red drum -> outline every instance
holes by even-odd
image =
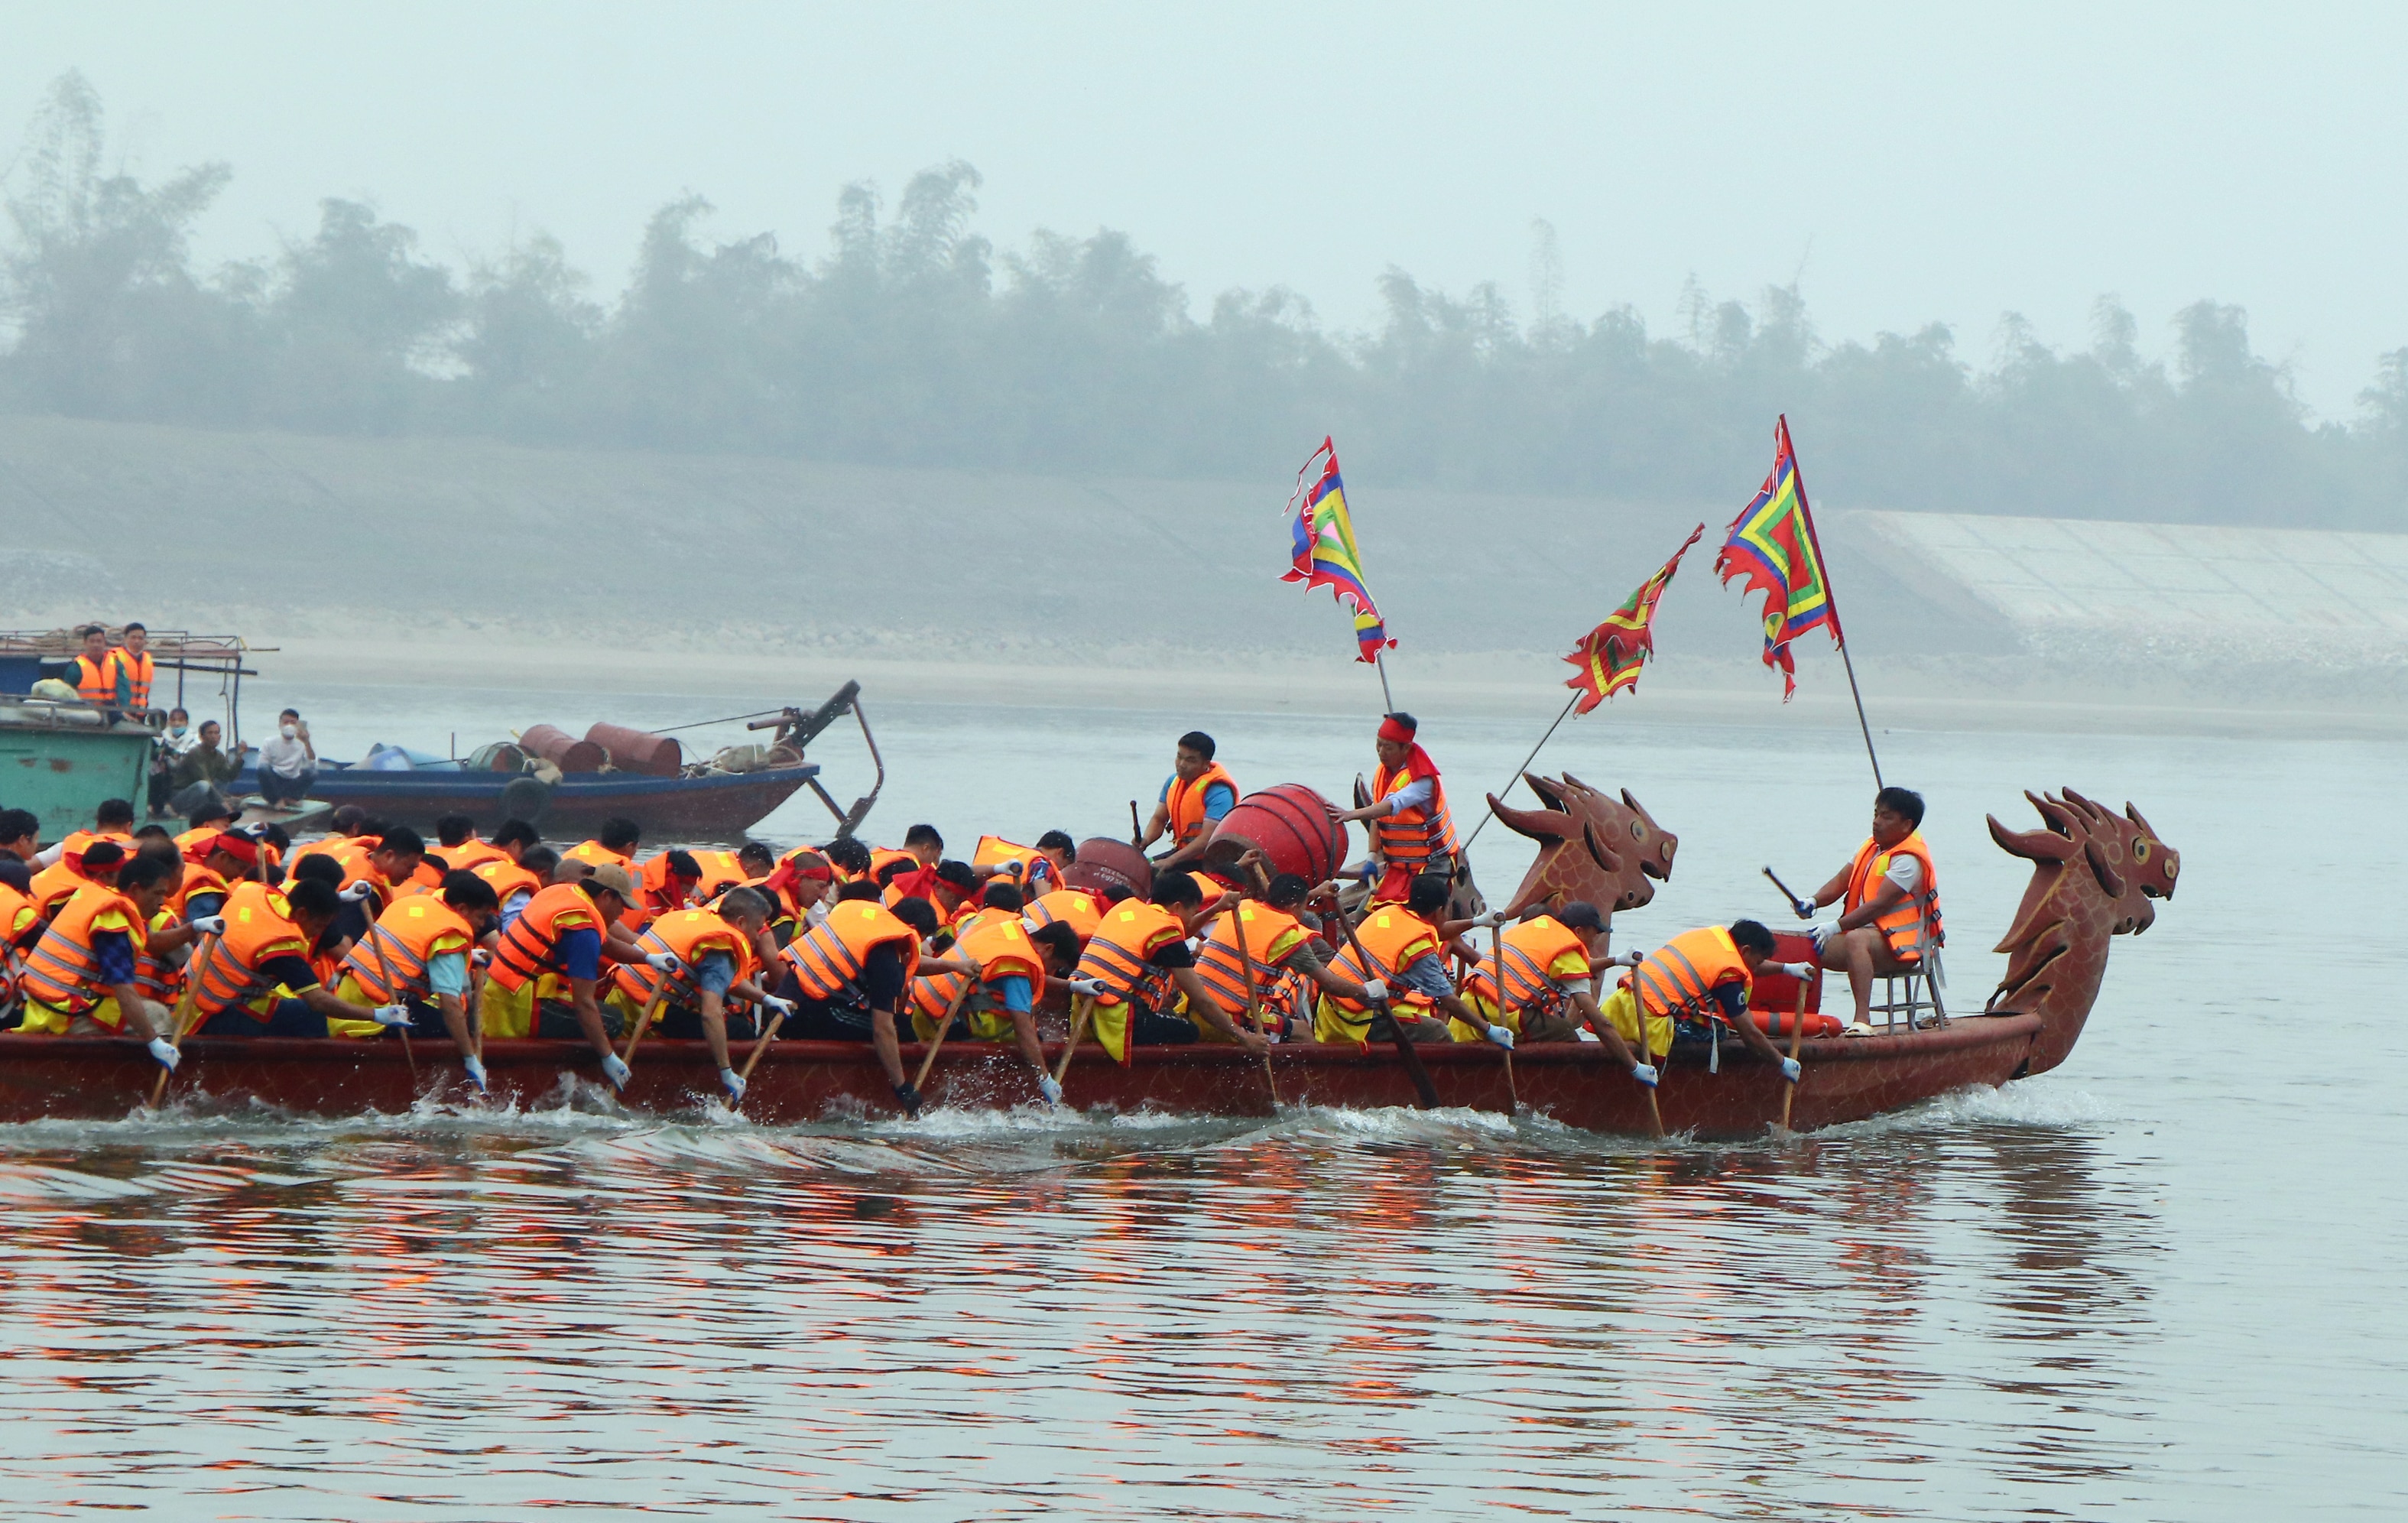
[[[1244,881],[1235,864],[1245,851],[1257,848],[1265,854],[1271,874],[1295,873],[1315,885],[1335,876],[1344,861],[1347,836],[1333,806],[1314,789],[1292,783],[1245,796],[1220,822],[1204,855],[1208,867],[1237,881]]]
[[[1077,844],[1075,860],[1063,873],[1068,886],[1098,892],[1115,885],[1126,887],[1138,899],[1148,899],[1153,889],[1154,868],[1145,855],[1122,839],[1094,838]]]
[[[525,751],[553,763],[565,773],[590,773],[598,772],[605,759],[605,748],[590,740],[580,740],[548,724],[538,724],[528,728],[520,736],[519,744]]]
[[[682,763],[681,744],[676,739],[605,723],[591,726],[584,740],[608,751],[612,764],[621,770],[671,779],[680,775]]]

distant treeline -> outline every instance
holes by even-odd
[[[708,203],[690,197],[654,213],[628,288],[604,302],[549,237],[457,272],[422,255],[415,234],[351,200],[322,201],[317,232],[267,259],[196,272],[186,236],[231,175],[211,164],[151,185],[104,168],[100,102],[74,74],[54,83],[8,183],[9,237],[0,253],[0,407],[81,417],[342,434],[478,434],[530,444],[765,453],[859,462],[1260,480],[1283,476],[1329,431],[1357,480],[1629,496],[1733,499],[1767,467],[1773,415],[1787,411],[1817,497],[1866,507],[2408,529],[2408,349],[2388,353],[2354,424],[2311,424],[2280,368],[2252,352],[2242,310],[2204,300],[2175,314],[2171,365],[2143,359],[2134,316],[2102,298],[2091,349],[2071,354],[2041,344],[2011,315],[1990,367],[1969,366],[1946,325],[1836,344],[1819,338],[1795,289],[1770,289],[1753,305],[1690,293],[1683,332],[1656,336],[1627,307],[1584,323],[1555,312],[1542,257],[1529,322],[1491,284],[1452,298],[1393,269],[1381,280],[1385,320],[1360,335],[1326,331],[1292,292],[1227,291],[1202,314],[1124,234],[1036,235],[1025,250],[1002,252],[971,228],[979,174],[958,162],[915,175],[889,213],[867,185],[845,188],[824,257],[790,257],[769,232],[722,243],[699,235]]]

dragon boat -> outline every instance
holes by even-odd
[[[2113,936],[2144,931],[2175,886],[2180,858],[2129,804],[2121,815],[2071,790],[2029,797],[2043,824],[2018,833],[1989,818],[1993,840],[2034,866],[2024,898],[1997,950],[2009,955],[2007,973],[1980,1013],[1905,1024],[1871,1036],[1810,1037],[1786,1125],[1800,1132],[1870,1118],[1971,1086],[1995,1086],[2057,1067],[2069,1056],[2098,998]],[[1594,1043],[1528,1044],[1505,1057],[1486,1045],[1416,1046],[1411,1059],[1389,1048],[1288,1042],[1261,1060],[1226,1045],[1137,1047],[1125,1066],[1090,1044],[1074,1055],[1063,1082],[1074,1106],[1249,1117],[1297,1105],[1357,1108],[1426,1104],[1504,1113],[1520,1108],[1588,1130],[1646,1137],[1655,1129],[1645,1093]],[[488,1041],[489,1096],[474,1095],[446,1042],[193,1038],[169,1088],[176,1104],[322,1116],[404,1112],[423,1101],[476,1106],[614,1105],[667,1118],[720,1105],[714,1068],[702,1042],[653,1039],[643,1044],[627,1088],[612,1099],[591,1049],[579,1042]],[[1527,779],[1542,807],[1523,811],[1491,800],[1499,820],[1541,847],[1508,908],[1586,900],[1607,913],[1643,907],[1671,869],[1678,844],[1626,791],[1617,799],[1570,776]],[[122,1117],[144,1104],[160,1070],[132,1041],[0,1035],[0,1121]],[[892,1115],[893,1099],[873,1054],[865,1044],[780,1041],[762,1054],[742,1109],[754,1121],[776,1124]],[[1711,1140],[1760,1136],[1783,1119],[1785,1086],[1776,1071],[1733,1042],[1713,1050],[1677,1045],[1663,1069],[1656,1104],[1666,1131]],[[996,1107],[1033,1102],[1033,1084],[1015,1053],[996,1044],[958,1041],[945,1043],[924,1091],[929,1106]],[[1784,979],[1756,997],[1777,1021],[1791,1008],[1797,985]],[[1798,958],[1803,937],[1784,937],[1781,956]],[[1809,1009],[1819,1005],[1820,975],[1806,986]],[[906,1070],[917,1068],[921,1047],[905,1044]]]

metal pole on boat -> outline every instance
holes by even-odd
[[[1379,675],[1383,691],[1383,713],[1396,711],[1384,667],[1383,655],[1375,654],[1374,664]]]

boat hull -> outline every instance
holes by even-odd
[[[395,1041],[202,1038],[190,1041],[170,1091],[177,1100],[322,1116],[403,1112],[423,1098],[475,1104],[448,1042],[419,1040],[409,1054]],[[1790,1126],[1800,1132],[1866,1119],[1968,1086],[2001,1085],[2022,1070],[2042,1023],[2028,1015],[1961,1018],[1942,1028],[1894,1036],[1808,1042]],[[1644,1137],[1653,1131],[1644,1092],[1594,1043],[1533,1044],[1515,1054],[1512,1088],[1497,1050],[1466,1045],[1418,1048],[1442,1105],[1505,1114],[1514,1103],[1584,1130]],[[1075,1057],[1063,1083],[1075,1106],[1230,1116],[1269,1115],[1275,1109],[1262,1062],[1230,1046],[1139,1047],[1125,1067],[1090,1045]],[[121,1117],[143,1102],[159,1070],[138,1043],[116,1040],[30,1037],[0,1035],[0,1121]],[[863,1043],[776,1042],[756,1068],[744,1109],[753,1120],[775,1124],[893,1115],[896,1101],[871,1051]],[[1719,1141],[1760,1137],[1780,1119],[1784,1085],[1776,1071],[1736,1048],[1725,1048],[1719,1073],[1683,1052],[1665,1066],[1658,1099],[1667,1131]],[[1294,1042],[1272,1050],[1280,1102],[1355,1109],[1415,1104],[1414,1087],[1394,1051]],[[596,1055],[581,1042],[489,1040],[485,1049],[494,1104],[532,1108],[605,1099]],[[1034,1100],[1034,1082],[1014,1051],[993,1043],[948,1042],[925,1088],[930,1105],[989,1109]],[[714,1070],[703,1042],[653,1040],[641,1046],[629,1087],[614,1103],[665,1118],[695,1112],[719,1094]],[[906,1072],[917,1070],[919,1047],[906,1045]]]
[[[820,771],[816,763],[696,778],[661,778],[630,773],[567,775],[551,787],[548,804],[537,823],[551,839],[591,837],[612,816],[635,819],[649,842],[737,842]],[[356,769],[320,771],[308,797],[335,805],[354,804],[377,818],[430,833],[438,815],[466,813],[486,832],[498,826],[506,815],[502,789],[523,774],[442,770],[391,772]],[[247,770],[231,785],[235,792],[254,791],[254,774]]]
[[[91,828],[98,805],[113,797],[132,801],[139,813],[147,796],[148,767],[156,735],[132,724],[99,726],[0,721],[0,784],[9,806],[27,809],[38,817],[42,841],[56,841],[75,830]]]

